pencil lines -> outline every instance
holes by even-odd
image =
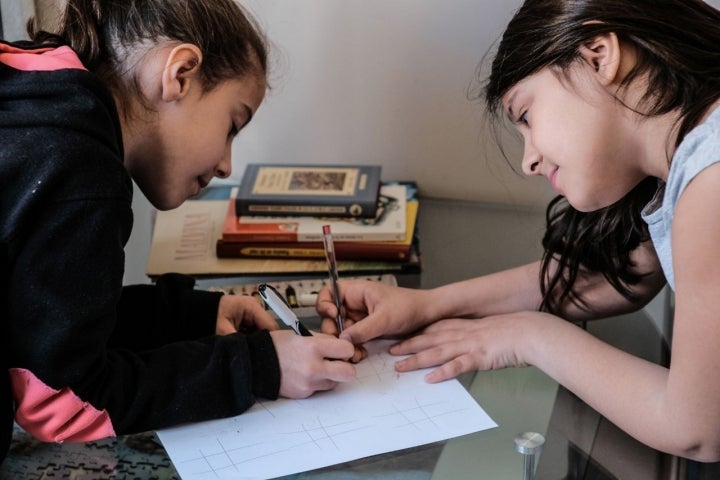
[[[422,371],[399,373],[393,368],[397,358],[389,354],[387,348],[391,342],[369,345],[369,356],[357,366],[358,381],[341,384],[332,391],[318,393],[307,399],[282,399],[259,402],[243,414],[233,418],[211,421],[159,432],[181,476],[201,480],[248,478],[258,479],[272,478],[356,459],[385,452],[433,442],[495,426],[458,382],[425,383]]]
[[[388,412],[373,416],[387,425],[392,425],[393,428],[399,428],[412,427],[418,430],[425,426],[431,426],[438,429],[443,428],[435,420],[443,416],[457,414],[468,410],[464,408],[447,410],[443,409],[452,405],[448,402],[444,401],[438,401],[426,403],[422,403],[416,396],[414,399],[415,405],[409,407],[392,403]]]
[[[452,401],[436,400],[426,400],[421,397],[415,396],[408,401],[390,401],[380,407],[383,413],[354,418],[349,411],[345,420],[333,415],[316,415],[310,420],[304,420],[294,428],[287,428],[283,425],[269,425],[267,434],[258,431],[226,432],[222,439],[217,437],[214,449],[200,449],[197,456],[185,460],[185,464],[193,464],[193,472],[198,475],[232,471],[241,472],[243,465],[253,464],[260,460],[276,458],[278,462],[285,459],[284,455],[291,454],[300,450],[312,455],[331,455],[330,451],[344,455],[353,450],[357,435],[366,435],[362,432],[378,435],[384,435],[393,430],[399,434],[404,430],[412,429],[416,434],[428,430],[441,430],[445,427],[437,421],[441,417],[463,412],[464,408],[453,408]],[[315,453],[309,453],[308,447]]]
[[[231,470],[239,472],[242,465],[273,456],[281,456],[286,453],[312,445],[318,451],[323,451],[329,447],[334,450],[340,450],[348,447],[337,443],[335,438],[372,427],[360,424],[356,421],[348,421],[324,423],[323,419],[318,417],[313,422],[302,423],[299,429],[279,432],[266,441],[244,443],[231,447],[218,438],[215,443],[216,448],[209,450],[199,449],[196,456],[184,460],[183,464],[194,464],[192,470],[194,474],[201,475],[211,474],[219,478],[219,474]]]

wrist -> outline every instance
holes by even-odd
[[[477,292],[474,296],[469,289],[459,283],[449,284],[424,291],[423,300],[425,301],[423,311],[429,318],[427,323],[441,319],[452,318],[479,317],[473,304],[476,297],[482,292]]]
[[[457,314],[459,306],[457,302],[459,299],[453,298],[453,290],[446,285],[427,290],[421,291],[417,302],[419,316],[422,320],[423,325],[427,325],[437,320],[446,318],[459,317]]]
[[[516,354],[519,360],[526,365],[532,365],[542,369],[545,363],[545,355],[552,355],[552,348],[548,340],[559,334],[556,329],[566,322],[558,317],[550,314],[534,311],[527,311],[520,316],[521,322],[518,329],[516,340],[517,349]]]

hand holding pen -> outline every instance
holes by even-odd
[[[355,379],[355,369],[346,360],[353,357],[354,347],[350,342],[322,334],[314,335],[299,320],[286,300],[271,285],[263,284],[258,287],[258,292],[265,302],[277,315],[280,320],[291,328],[297,335],[312,338],[301,340],[290,340],[287,335],[273,337],[280,367],[280,395],[289,398],[304,398],[320,390],[330,390],[341,382],[348,382]],[[278,333],[271,331],[270,336]]]
[[[282,335],[287,332],[271,332],[281,370],[280,379],[281,381],[279,395],[289,398],[304,398],[317,391],[333,389],[338,383],[355,380],[355,369],[348,362],[339,360],[346,360],[352,356],[354,349],[350,342],[321,334],[315,336],[301,323],[286,300],[271,285],[263,284],[258,287],[258,292],[269,307],[275,312],[282,322],[289,326],[297,336]],[[312,338],[299,340],[296,336],[310,337]]]

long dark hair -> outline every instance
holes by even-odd
[[[125,107],[130,95],[138,96],[140,92],[138,81],[134,76],[134,65],[152,46],[167,41],[190,43],[199,47],[203,54],[203,61],[200,68],[205,90],[209,90],[224,80],[252,75],[267,75],[267,44],[264,36],[252,17],[234,0],[68,0],[57,32],[38,31],[33,18],[28,23],[28,32],[32,40],[38,43],[70,46],[77,54],[85,67],[99,76]]]
[[[621,41],[633,45],[637,53],[637,64],[624,80],[622,88],[641,75],[647,75],[649,86],[639,106],[643,115],[654,116],[676,111],[680,114],[677,144],[696,125],[708,109],[720,96],[720,12],[700,0],[527,0],[516,13],[504,33],[483,90],[487,109],[496,126],[503,119],[502,98],[518,82],[546,67],[565,72],[575,62],[580,61],[579,48],[599,35],[614,32]],[[541,309],[559,313],[565,300],[569,300],[581,307],[585,306],[572,286],[584,269],[602,273],[619,293],[631,301],[636,300],[631,287],[641,281],[641,275],[634,272],[629,253],[649,236],[640,215],[642,208],[651,198],[657,182],[649,177],[617,203],[595,212],[580,213],[561,198],[554,199],[547,209],[547,230],[543,240],[544,252],[540,281],[543,297]],[[552,272],[553,261],[557,261],[558,269]]]

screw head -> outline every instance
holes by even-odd
[[[514,439],[516,451],[524,455],[534,455],[540,452],[545,441],[544,435],[534,432],[523,432]]]

